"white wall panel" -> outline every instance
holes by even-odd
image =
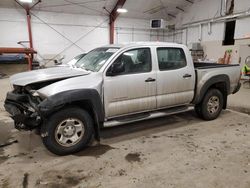
[[[239,39],[241,38],[248,37],[249,39],[250,35],[250,18],[245,18],[243,19],[237,20],[236,23],[235,35],[235,39]]]
[[[56,13],[52,12],[34,11],[32,17],[32,28],[34,48],[38,51],[39,55],[45,58],[54,56],[60,53],[59,57],[64,55],[66,57],[65,61],[67,61],[80,53],[88,51],[96,47],[109,44],[109,22],[108,17],[94,16],[75,14]],[[28,41],[28,35],[25,11],[21,9],[14,9],[0,8],[0,46],[13,47],[21,47],[16,43],[19,41]],[[150,21],[143,19],[131,19],[119,17],[118,18],[115,23],[115,43],[119,43],[137,41],[164,41],[166,37],[162,31],[150,31]],[[76,42],[77,46],[72,44],[72,42]],[[63,36],[69,39],[70,40],[65,39]],[[58,32],[63,35],[62,37]]]
[[[0,46],[11,47],[15,47],[20,46],[16,43],[19,41],[27,41],[28,39],[27,28],[23,26],[26,24],[23,22],[8,22],[10,21],[3,23],[1,20],[0,22]]]
[[[118,33],[117,37],[118,36],[117,44],[118,43],[125,43],[132,42],[132,37],[131,33],[127,33],[123,32],[125,33]]]
[[[177,16],[176,21],[177,26],[182,26],[180,25],[184,24],[201,20],[211,18],[213,18],[220,15],[220,0],[203,0],[195,3],[184,12],[186,13],[181,13]]]
[[[150,32],[148,31],[143,31],[145,32],[141,31],[136,31],[138,32],[134,32],[134,38],[133,36],[134,40],[135,41],[150,41]]]
[[[177,28],[182,26],[184,24],[202,20],[206,19],[210,19],[221,16],[220,12],[221,6],[221,0],[203,0],[195,3],[184,12],[186,13],[180,13],[175,20]],[[224,38],[225,27],[225,23],[212,23],[212,33],[208,35],[208,28],[207,24],[202,24],[202,42],[207,41],[222,41]],[[236,20],[235,38],[242,38],[246,35],[250,35],[250,18],[243,19]],[[234,12],[236,13],[246,11],[250,8],[250,0],[234,0]],[[197,42],[199,37],[199,26],[195,27],[188,28],[189,32],[188,31],[187,39],[188,43]],[[222,7],[222,15],[224,15],[224,7]],[[185,42],[186,38],[181,41]]]
[[[199,27],[190,27],[192,28],[188,28],[188,33],[187,44],[194,43],[195,42],[199,42]]]
[[[235,1],[234,6],[235,13],[236,12],[240,12],[245,11],[250,8],[250,1],[248,0],[233,0]]]
[[[66,57],[65,62],[76,55],[83,52],[88,51],[95,47],[108,44],[109,42],[108,18],[106,17],[82,15],[45,12],[40,12],[34,11],[32,17],[32,30],[34,47],[42,57],[45,56],[51,55],[51,57],[61,52]],[[21,9],[10,9],[0,8],[0,46],[13,47],[22,47],[16,43],[19,41],[28,41],[28,35],[25,11]],[[71,44],[82,38],[76,44],[81,48],[79,48]],[[65,36],[68,40],[59,34],[56,32],[58,32]]]
[[[140,29],[138,28],[145,29],[150,29],[150,20],[140,19],[134,19],[126,18],[118,17],[117,21],[116,19],[115,27],[128,28],[135,28]]]
[[[211,23],[211,34],[207,33],[209,32],[209,29],[208,24],[206,24],[202,25],[202,41],[213,41],[222,40],[224,37],[224,33],[225,23]]]
[[[64,55],[66,57],[65,62],[80,53],[88,51],[96,47],[109,44],[109,23],[108,17],[94,16],[75,14],[69,14],[37,11],[36,11],[32,13],[36,16],[32,16],[32,27],[34,47],[42,57],[46,58],[48,56],[52,57],[62,52],[60,56]],[[13,47],[21,47],[16,43],[19,41],[28,41],[28,36],[26,18],[24,10],[20,9],[14,9],[0,8],[0,46]],[[139,19],[118,18],[115,24],[117,36],[115,34],[115,42],[149,41],[150,39],[149,20]],[[71,45],[74,41],[80,48],[75,45]],[[62,33],[62,36],[56,32]],[[65,39],[63,36],[64,36],[70,40]],[[52,28],[56,30],[55,32]],[[161,40],[163,40],[162,36]]]

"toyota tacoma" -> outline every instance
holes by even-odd
[[[38,130],[47,149],[58,155],[65,155],[77,152],[86,147],[92,138],[100,140],[100,130],[104,127],[109,127],[187,111],[194,107],[199,117],[205,120],[213,120],[217,118],[223,109],[226,109],[228,95],[236,93],[240,87],[240,68],[238,64],[229,65],[209,63],[194,63],[187,47],[181,44],[154,42],[142,42],[123,45],[110,45],[94,49],[70,66],[55,67],[16,74],[9,78],[14,90],[8,93],[5,102],[5,108],[13,118],[16,128],[20,130]]]

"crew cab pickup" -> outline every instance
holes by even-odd
[[[110,45],[94,49],[70,66],[55,67],[16,74],[9,78],[14,89],[6,95],[5,108],[11,115],[17,129],[28,130],[38,129],[44,144],[50,151],[58,155],[64,155],[80,151],[87,146],[93,136],[99,141],[101,128],[164,116],[189,110],[194,107],[199,117],[205,120],[212,120],[218,117],[222,110],[226,108],[228,95],[236,93],[240,87],[240,65],[227,65],[203,63],[194,63],[187,47],[181,44],[152,42],[143,42],[123,45]]]

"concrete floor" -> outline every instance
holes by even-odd
[[[18,63],[10,63],[0,64],[0,73],[8,75],[12,75],[18,73],[23,72],[28,70],[28,64],[20,63],[16,62]]]
[[[0,143],[6,143],[7,140],[18,140],[18,142],[5,147],[0,147],[0,187],[63,187],[125,187],[123,188],[132,187],[206,187],[206,188],[235,187],[250,188],[250,122],[250,116],[245,114],[229,110],[225,110],[217,120],[207,122],[199,119],[193,111],[158,119],[106,129],[102,131],[102,140],[101,145],[92,146],[81,152],[76,154],[63,157],[56,156],[47,151],[42,144],[39,136],[29,132],[19,132],[13,129],[13,122],[9,119],[4,111],[0,111]],[[234,101],[237,95],[241,98],[250,96],[243,88],[240,93],[229,98],[229,106],[234,106],[245,102]],[[3,99],[6,91],[10,89],[7,79],[0,79],[0,85],[2,89],[0,95]]]
[[[233,95],[230,95],[228,99],[228,108],[245,113],[250,115],[250,82],[242,81],[242,86],[239,92]]]

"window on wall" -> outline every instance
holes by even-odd
[[[235,31],[235,27],[236,21],[234,20],[235,21],[226,22],[225,25],[225,32],[224,36],[223,45],[234,45],[235,41],[234,37]]]
[[[178,69],[186,66],[187,65],[186,60],[186,58],[183,50],[179,48],[157,48],[157,52],[159,68],[161,71],[168,70]]]

